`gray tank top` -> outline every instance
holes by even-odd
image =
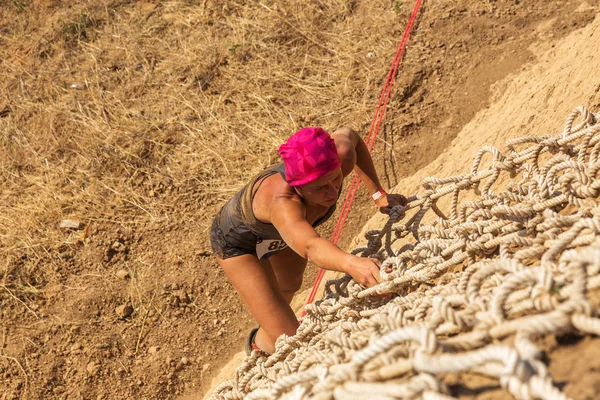
[[[225,204],[217,216],[220,228],[222,230],[225,240],[234,246],[246,249],[254,249],[260,240],[282,240],[281,236],[274,225],[260,221],[256,218],[252,209],[252,202],[257,191],[264,180],[271,175],[278,173],[286,180],[285,168],[284,164],[280,163],[269,168],[257,175]],[[318,219],[312,226],[316,227],[320,225],[330,218],[336,208],[335,204],[328,209],[325,215]],[[338,199],[341,192],[341,188],[338,194]]]

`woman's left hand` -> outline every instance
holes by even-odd
[[[386,194],[378,199],[375,203],[379,208],[381,213],[388,214],[390,213],[392,207],[399,205],[404,206],[408,205],[408,201],[406,197],[400,194]],[[404,213],[401,214],[400,219],[404,218]]]

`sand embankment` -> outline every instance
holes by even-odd
[[[596,19],[586,27],[573,33],[556,43],[545,42],[544,46],[530,49],[537,55],[536,61],[523,67],[520,72],[511,75],[494,86],[494,99],[489,107],[480,111],[460,132],[449,148],[434,161],[411,176],[401,180],[392,192],[411,195],[422,191],[420,184],[423,179],[430,176],[444,177],[468,172],[479,149],[484,146],[493,146],[504,152],[507,139],[524,136],[540,136],[560,133],[566,116],[578,105],[583,105],[593,112],[597,112],[600,105],[600,83],[595,77],[600,67],[600,55],[596,49],[600,42],[600,17]],[[364,234],[369,230],[378,229],[385,223],[386,217],[378,213],[370,219],[353,243],[353,248],[364,243]],[[539,26],[538,30],[540,35],[544,35],[545,26]],[[444,198],[439,205],[445,205]]]

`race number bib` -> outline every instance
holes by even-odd
[[[282,240],[275,240],[265,239],[267,240],[262,240],[257,243],[256,248],[256,252],[259,259],[261,259],[266,256],[269,256],[285,249],[289,246]]]

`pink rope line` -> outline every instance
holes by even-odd
[[[373,148],[382,123],[395,79],[412,29],[418,15],[422,0],[417,0],[404,32],[385,82],[373,120],[365,143],[370,152]],[[355,173],[332,235],[330,239],[332,243],[337,244],[348,216],[359,187],[359,179]],[[311,304],[313,301],[325,272],[322,268],[319,271],[306,304]],[[302,316],[306,315],[304,310]]]

